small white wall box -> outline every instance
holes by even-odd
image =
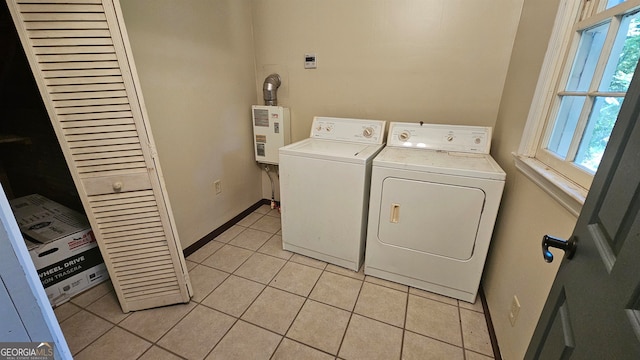
[[[278,149],[290,143],[290,112],[288,108],[277,106],[272,106],[252,105],[252,117],[254,136],[254,150],[256,161],[260,163],[277,165],[279,162],[279,157]]]
[[[58,306],[69,300],[72,296],[90,288],[108,279],[109,276],[92,230],[85,216],[64,206],[37,194],[10,200],[11,207],[20,229],[25,239],[29,252],[49,300],[52,306]]]

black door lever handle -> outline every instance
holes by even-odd
[[[568,240],[564,240],[547,235],[544,235],[542,241],[542,250],[545,261],[549,263],[552,262],[554,257],[552,253],[550,252],[549,247],[557,248],[565,251],[565,257],[571,260],[575,253],[576,249],[576,244],[575,237],[572,237]]]

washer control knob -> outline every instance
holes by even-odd
[[[478,137],[474,139],[474,143],[476,144],[480,144],[481,142],[481,138]]]
[[[446,137],[446,141],[451,142],[454,140],[454,136],[452,135],[447,135]]]
[[[398,139],[401,141],[407,141],[410,137],[411,136],[409,132],[407,131],[403,131],[398,135]]]
[[[374,133],[374,129],[371,127],[366,127],[363,131],[363,136],[366,138],[370,138],[372,137]]]

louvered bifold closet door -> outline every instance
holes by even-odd
[[[142,101],[118,2],[94,0],[9,0],[8,4],[44,101],[95,234],[121,305],[125,312],[189,301],[191,291],[184,259],[175,229]]]

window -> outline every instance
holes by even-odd
[[[551,182],[567,179],[570,187],[582,188],[585,195],[599,164],[640,56],[640,0],[594,0],[572,1],[562,1],[532,107],[529,116],[520,152],[521,157],[526,157],[538,163],[538,168],[553,172]]]

